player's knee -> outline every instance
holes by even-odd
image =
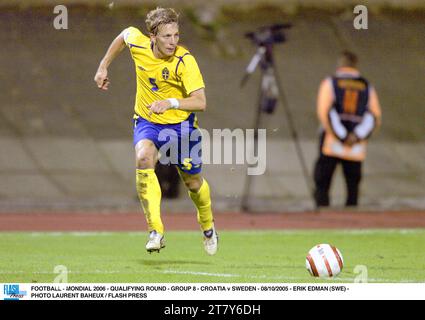
[[[138,157],[137,160],[137,168],[142,169],[151,169],[155,168],[155,163],[152,157]]]
[[[155,147],[153,143],[149,141],[140,141],[136,146],[136,164],[137,168],[142,169],[150,169],[155,168],[155,167],[157,160],[157,153]]]
[[[199,177],[193,176],[195,177],[187,177],[183,179],[184,182],[187,189],[188,189],[192,192],[198,192],[201,187],[202,183],[202,178],[198,176]]]
[[[151,169],[155,167],[155,162],[154,155],[143,153],[138,153],[136,156],[136,165],[138,169]]]

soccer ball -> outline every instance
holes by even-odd
[[[311,249],[308,253],[306,260],[306,267],[310,274],[315,277],[330,278],[337,276],[343,268],[343,258],[341,252],[334,246],[327,244],[318,244]]]

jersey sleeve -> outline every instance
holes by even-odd
[[[129,27],[125,29],[121,33],[127,46],[130,48],[132,47],[130,46],[137,44],[140,40],[141,38],[145,38],[145,37],[140,30],[134,27]]]
[[[195,59],[192,55],[188,54],[183,57],[183,62],[182,64],[180,77],[187,95],[197,90],[205,87],[204,81],[198,65]]]
[[[363,118],[361,122],[354,128],[354,132],[357,137],[362,140],[366,139],[370,136],[376,125],[376,119],[373,115],[373,114],[368,111],[363,115]]]

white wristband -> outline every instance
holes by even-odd
[[[178,109],[180,105],[179,101],[175,98],[168,98],[170,99],[166,99],[171,103],[171,108],[176,109]]]

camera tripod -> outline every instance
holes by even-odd
[[[272,36],[262,37],[252,33],[246,34],[257,43],[257,50],[246,68],[246,72],[241,81],[241,88],[246,84],[250,76],[260,64],[261,74],[261,78],[258,98],[258,107],[256,113],[254,126],[255,132],[254,139],[255,153],[257,153],[258,135],[258,131],[263,113],[273,113],[279,99],[283,107],[291,137],[292,137],[302,170],[307,189],[314,203],[314,190],[311,178],[309,174],[296,129],[294,124],[293,117],[288,105],[287,99],[282,88],[274,62],[273,53],[273,44],[276,42],[284,42],[285,40],[283,33],[276,36],[276,30],[290,27],[290,25],[279,25],[261,29],[269,31]],[[242,212],[249,212],[250,208],[249,197],[251,192],[252,182],[252,176],[248,175],[245,185],[241,205]]]

